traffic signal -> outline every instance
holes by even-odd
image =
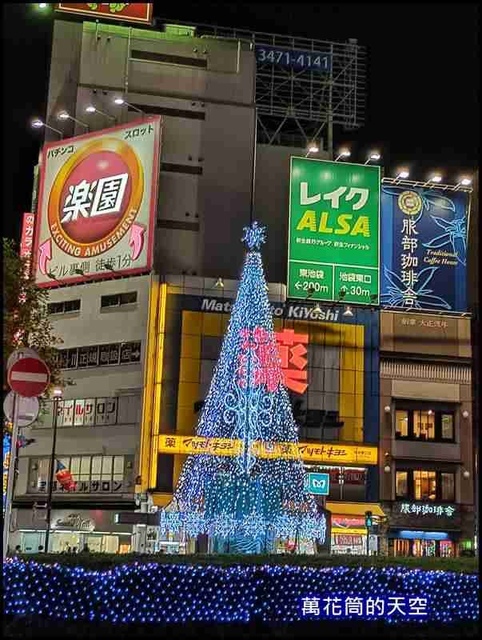
[[[372,527],[373,523],[373,519],[372,512],[370,511],[366,511],[365,514],[365,526],[368,528]]]

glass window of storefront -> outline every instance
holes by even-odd
[[[456,552],[455,542],[448,540],[439,540],[427,538],[428,539],[394,539],[393,544],[393,554],[396,556],[403,556],[426,557],[430,556],[445,557],[454,557]]]
[[[447,414],[443,413],[441,416],[441,436],[443,440],[454,440],[454,418],[453,414]]]
[[[396,498],[406,498],[408,495],[408,471],[396,471]]]
[[[406,408],[402,407],[396,409],[395,416],[395,439],[422,440],[436,442],[455,442],[454,416],[454,412],[442,410],[437,410],[417,408]]]
[[[114,535],[116,534],[86,533],[72,531],[53,531],[50,538],[49,548],[52,553],[77,553],[81,551],[87,543],[90,552],[101,553],[128,553],[131,549],[131,534]],[[44,545],[45,536],[45,532],[41,531],[23,532],[21,538],[22,553],[37,553],[40,545]]]
[[[413,473],[414,497],[415,500],[436,500],[436,472],[432,471],[414,470]]]
[[[432,410],[426,411],[414,411],[413,434],[415,438],[432,440],[435,439],[435,416]]]
[[[397,437],[408,437],[409,433],[408,428],[408,411],[402,410],[396,410],[396,433]]]
[[[70,473],[75,484],[75,491],[83,493],[105,492],[110,493],[121,493],[132,486],[132,472],[133,462],[131,456],[118,456],[87,455],[83,456],[76,456],[58,457],[57,459]],[[50,462],[50,458],[30,458],[30,475],[28,489],[29,493],[47,492],[47,484]],[[63,485],[54,479],[53,492],[63,491]]]
[[[455,474],[451,472],[441,472],[433,470],[416,470],[397,470],[395,482],[396,499],[404,499],[430,501],[455,502]]]

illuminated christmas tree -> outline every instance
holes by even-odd
[[[162,531],[183,531],[191,537],[203,533],[211,537],[213,550],[235,552],[259,552],[272,549],[275,539],[307,539],[324,543],[326,524],[324,515],[319,513],[313,498],[305,489],[304,471],[297,447],[297,429],[283,377],[260,251],[261,244],[265,242],[265,229],[256,222],[245,228],[243,240],[248,248],[237,295],[210,386],[196,429],[196,435],[208,438],[228,438],[236,441],[237,455],[198,454],[189,456],[182,469],[171,508],[161,512],[160,522]]]

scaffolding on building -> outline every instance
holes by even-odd
[[[254,51],[256,59],[256,83],[257,141],[262,144],[306,147],[309,143],[325,141],[323,148],[333,155],[333,128],[336,124],[347,130],[355,130],[364,124],[366,84],[366,49],[358,44],[355,38],[342,43],[209,25],[191,23],[197,37],[211,37],[233,39],[248,42]],[[156,20],[156,25],[171,24],[176,21]]]

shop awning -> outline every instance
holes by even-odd
[[[364,516],[366,511],[371,511],[373,516],[386,517],[379,504],[373,503],[360,503],[338,502],[327,502],[326,507],[331,513],[336,515],[359,516]]]

